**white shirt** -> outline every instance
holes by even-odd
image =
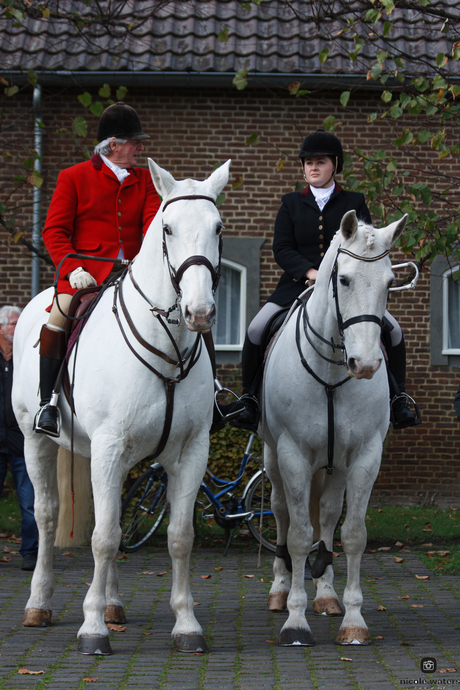
[[[310,185],[310,189],[314,196],[317,204],[320,210],[322,211],[324,207],[329,200],[333,193],[335,188],[335,180],[330,187],[326,188],[317,188]]]
[[[114,173],[121,184],[130,174],[127,169],[121,167],[113,163],[110,159],[105,156],[101,154],[101,157],[103,161]]]

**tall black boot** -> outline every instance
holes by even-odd
[[[60,412],[58,406],[59,392],[54,390],[56,382],[65,354],[66,337],[64,332],[55,330],[44,324],[40,336],[40,408],[35,417],[34,424],[34,430],[38,433],[43,433],[53,437],[60,437]]]
[[[231,422],[233,426],[253,431],[257,431],[259,416],[259,406],[257,396],[261,378],[261,369],[263,362],[263,357],[260,346],[252,343],[246,333],[242,354],[242,384],[243,394],[240,400],[245,404],[245,409],[238,417],[235,421]]]
[[[406,361],[406,352],[404,339],[403,335],[401,342],[397,345],[392,347],[389,359],[389,369],[391,374],[389,377],[391,401],[391,417],[394,429],[398,429],[405,428],[420,423],[420,419],[411,409],[405,391]]]

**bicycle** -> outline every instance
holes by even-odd
[[[262,469],[258,469],[248,482],[241,497],[232,492],[239,486],[245,474],[248,463],[252,460],[260,465],[262,461],[251,454],[252,446],[257,435],[252,433],[246,446],[237,478],[233,480],[222,480],[207,468],[205,478],[201,483],[200,490],[209,501],[208,505],[204,506],[205,510],[213,508],[213,512],[202,515],[206,519],[214,518],[217,524],[229,533],[224,555],[226,555],[233,536],[243,521],[246,521],[250,534],[268,550],[275,552],[276,546],[276,523],[270,505],[271,483]],[[120,550],[128,553],[137,551],[153,537],[159,528],[167,512],[167,473],[157,461],[138,478],[123,501],[121,518],[122,536]],[[264,505],[261,531],[260,525],[262,498],[262,481],[264,481],[263,494]],[[205,480],[206,478],[219,489],[216,494]]]

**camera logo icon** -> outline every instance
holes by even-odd
[[[421,659],[420,667],[422,672],[425,673],[432,673],[436,672],[437,668],[437,662],[435,658],[433,657],[425,657]]]

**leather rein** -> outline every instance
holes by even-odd
[[[300,324],[303,317],[303,330],[308,341],[318,355],[324,360],[337,366],[346,366],[347,362],[346,348],[344,342],[344,330],[354,324],[362,322],[373,322],[382,327],[382,319],[372,314],[365,314],[350,318],[344,322],[340,311],[337,286],[338,266],[339,253],[343,253],[357,260],[368,262],[375,262],[388,256],[389,249],[376,257],[365,257],[353,253],[346,249],[339,247],[334,263],[330,279],[333,289],[333,296],[335,304],[337,321],[341,342],[337,344],[332,338],[327,340],[314,330],[309,320],[307,306],[309,295],[302,300],[302,306],[298,313],[296,323],[296,343],[302,365],[313,378],[325,388],[328,406],[327,414],[328,420],[328,437],[327,464],[323,468],[331,475],[333,471],[335,426],[334,407],[334,394],[336,390],[350,380],[350,375],[334,384],[330,384],[319,377],[307,362],[302,351],[300,336]],[[339,350],[342,354],[342,360],[335,360],[323,355],[313,342],[310,332],[325,344],[332,348],[333,352]]]
[[[169,438],[172,422],[175,390],[176,384],[185,379],[200,357],[202,349],[202,342],[201,333],[198,333],[192,347],[182,356],[167,323],[174,324],[180,324],[180,304],[181,292],[179,284],[186,269],[193,265],[204,265],[210,270],[213,282],[213,295],[217,288],[220,276],[220,267],[222,247],[222,237],[220,233],[219,242],[219,260],[218,267],[214,268],[211,263],[205,256],[199,255],[192,256],[185,260],[176,271],[171,267],[167,250],[165,225],[163,228],[163,253],[166,259],[172,285],[177,295],[176,303],[167,310],[156,307],[145,294],[133,276],[131,262],[114,286],[114,292],[112,309],[123,337],[128,347],[134,355],[142,364],[163,381],[166,395],[166,408],[162,434],[158,445],[151,458],[155,460],[163,451]],[[126,306],[123,295],[123,280],[128,274],[135,289],[150,306],[151,313],[158,321],[166,333],[173,347],[175,354],[174,359],[156,348],[142,337],[136,328]],[[118,309],[118,302],[131,332],[139,343],[147,350],[169,363],[179,368],[179,373],[173,377],[165,376],[142,357],[130,342],[121,321]],[[191,200],[202,199],[210,201],[215,205],[215,200],[210,197],[198,195],[190,195],[171,199],[163,205],[163,212],[170,203],[181,200]],[[175,310],[179,310],[179,319],[173,320],[168,317]]]

